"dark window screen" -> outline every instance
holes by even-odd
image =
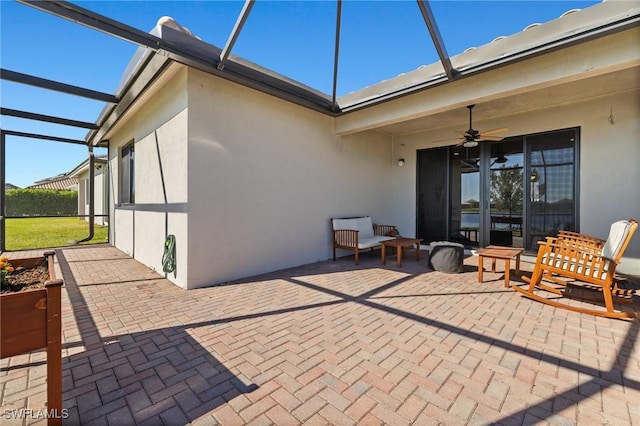
[[[446,226],[447,222],[447,165],[449,160],[447,147],[438,149],[420,150],[417,154],[418,179],[417,184],[417,230],[418,238],[422,238],[424,243],[447,240]]]

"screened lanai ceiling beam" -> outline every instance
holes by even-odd
[[[436,31],[434,41],[445,70],[445,75],[440,78],[405,87],[370,99],[353,102],[348,105],[341,105],[340,112],[335,112],[330,97],[288,82],[270,74],[267,70],[260,70],[244,64],[239,60],[228,61],[224,71],[217,70],[216,61],[197,56],[161,39],[65,1],[48,1],[16,0],[16,1],[113,36],[147,47],[179,63],[194,67],[200,70],[314,110],[326,114],[334,116],[382,103],[395,98],[436,86],[452,79],[479,73],[587,41],[593,38],[601,37],[638,26],[639,18],[637,14],[629,15],[596,27],[569,34],[556,40],[549,41],[533,48],[520,51],[459,70],[453,68],[438,31]],[[431,24],[437,30],[434,17],[426,0],[416,0],[427,25]]]
[[[49,1],[17,0],[18,2],[87,27],[150,49],[177,62],[226,79],[314,110],[327,114],[333,114],[332,106],[328,98],[263,71],[234,60],[227,63],[223,71],[217,69],[217,60],[204,57],[190,49],[182,47],[150,34],[124,24],[66,1]]]
[[[449,81],[453,81],[457,75],[457,71],[453,68],[443,40],[433,13],[430,7],[428,0],[417,0],[417,3],[434,44],[440,60],[444,68],[445,73]]]
[[[11,81],[22,84],[29,85],[68,94],[110,103],[118,103],[118,98],[114,95],[101,92],[76,86],[42,78],[22,73],[5,69],[0,69],[0,79]]]
[[[11,116],[15,117],[46,122],[58,124],[89,129],[97,129],[98,127],[95,123],[80,121],[47,115],[12,109],[0,107],[0,115]]]
[[[46,140],[58,142],[62,142],[83,145],[88,145],[84,140],[73,139],[40,134],[8,130],[1,130],[6,135],[16,136],[19,137],[32,138]]]
[[[19,0],[15,1],[26,5],[49,13],[102,32],[129,42],[148,47],[156,50],[161,39],[143,31],[89,10],[67,1]]]
[[[254,4],[254,0],[246,0],[233,28],[225,45],[221,52],[219,61],[217,65],[217,70],[223,70],[229,55],[243,27]]]

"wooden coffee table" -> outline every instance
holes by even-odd
[[[483,282],[483,262],[485,257],[492,259],[492,272],[496,272],[496,259],[503,259],[505,262],[505,287],[509,287],[510,279],[510,260],[515,258],[516,264],[515,272],[518,276],[520,267],[520,256],[524,249],[522,248],[507,247],[490,245],[486,247],[478,249],[477,253],[479,257],[478,264],[478,282]]]
[[[419,261],[420,251],[420,244],[423,239],[418,239],[399,237],[392,240],[383,241],[381,244],[381,258],[382,264],[385,264],[386,252],[386,247],[395,247],[397,254],[397,266],[401,267],[404,248],[411,247],[415,244],[416,246],[416,261]]]

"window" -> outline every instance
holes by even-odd
[[[132,142],[123,147],[121,151],[120,166],[120,177],[119,181],[120,185],[120,204],[133,204],[135,201],[135,183],[134,160],[134,142]]]

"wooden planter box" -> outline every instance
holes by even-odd
[[[49,271],[49,279],[45,284],[45,288],[17,293],[7,293],[0,295],[0,359],[22,354],[38,349],[47,348],[47,416],[49,425],[60,425],[62,418],[62,364],[61,341],[61,288],[64,280],[56,279],[54,268],[54,252],[46,252],[43,257],[18,259],[11,259],[11,264],[14,268],[19,267],[32,268],[40,266],[46,263]]]

